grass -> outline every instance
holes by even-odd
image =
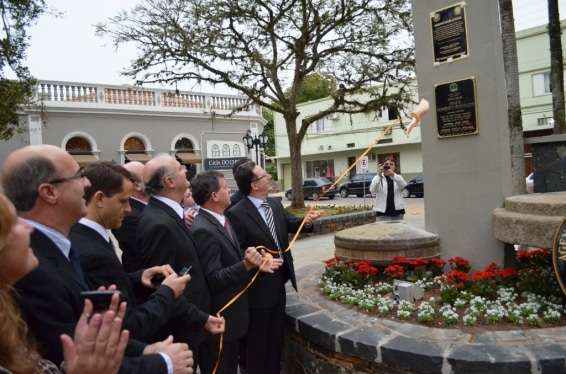
[[[320,206],[315,209],[320,213],[321,217],[325,217],[348,213],[364,211],[370,210],[373,208],[369,205],[339,206],[330,205],[332,206]],[[293,208],[289,207],[285,209],[290,213],[298,217],[303,217],[304,215],[309,209],[308,207],[304,208]]]

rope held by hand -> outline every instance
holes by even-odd
[[[374,145],[384,138],[386,133],[392,129],[393,125],[389,125],[383,129],[377,137],[355,161],[342,173],[328,189],[329,190],[335,188],[338,184],[357,164],[360,160],[370,152]],[[261,272],[261,268],[266,262],[271,261],[271,258],[264,258],[253,276],[243,289],[236,294],[218,311],[217,316],[220,317],[222,313],[238,300],[251,286],[256,280]],[[310,207],[288,246],[282,253],[288,252],[291,250],[303,229],[306,223],[306,219],[316,206],[316,202],[320,199],[320,195]],[[219,347],[217,360],[213,369],[212,374],[216,374],[219,366],[220,365],[224,342],[224,333],[221,333],[219,343]],[[256,249],[259,250],[263,249],[270,254],[279,254],[279,252],[268,248],[264,246],[257,246]]]

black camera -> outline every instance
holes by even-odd
[[[383,168],[383,170],[389,170],[390,169],[390,165],[384,165]]]

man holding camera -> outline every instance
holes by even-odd
[[[376,222],[402,220],[405,213],[402,192],[407,184],[401,175],[395,173],[396,169],[396,165],[395,160],[392,156],[388,156],[376,175],[373,179],[370,186],[370,192],[376,195],[373,209],[376,213]]]

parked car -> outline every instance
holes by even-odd
[[[424,195],[424,183],[423,176],[419,175],[409,181],[403,191],[403,197],[407,198],[413,196],[419,197],[423,197]]]
[[[308,178],[304,179],[303,184],[303,193],[305,199],[311,198],[316,201],[320,197],[326,197],[333,200],[337,192],[336,187],[329,191],[328,188],[333,184],[329,179],[322,177],[318,177],[316,178]],[[285,196],[288,200],[292,200],[292,189],[288,189],[285,194]]]
[[[363,174],[357,174],[352,177],[343,184],[341,185],[339,190],[341,197],[345,198],[353,194],[359,197],[363,197],[364,189],[366,194],[370,194],[369,189],[371,182],[377,173],[365,173]]]

